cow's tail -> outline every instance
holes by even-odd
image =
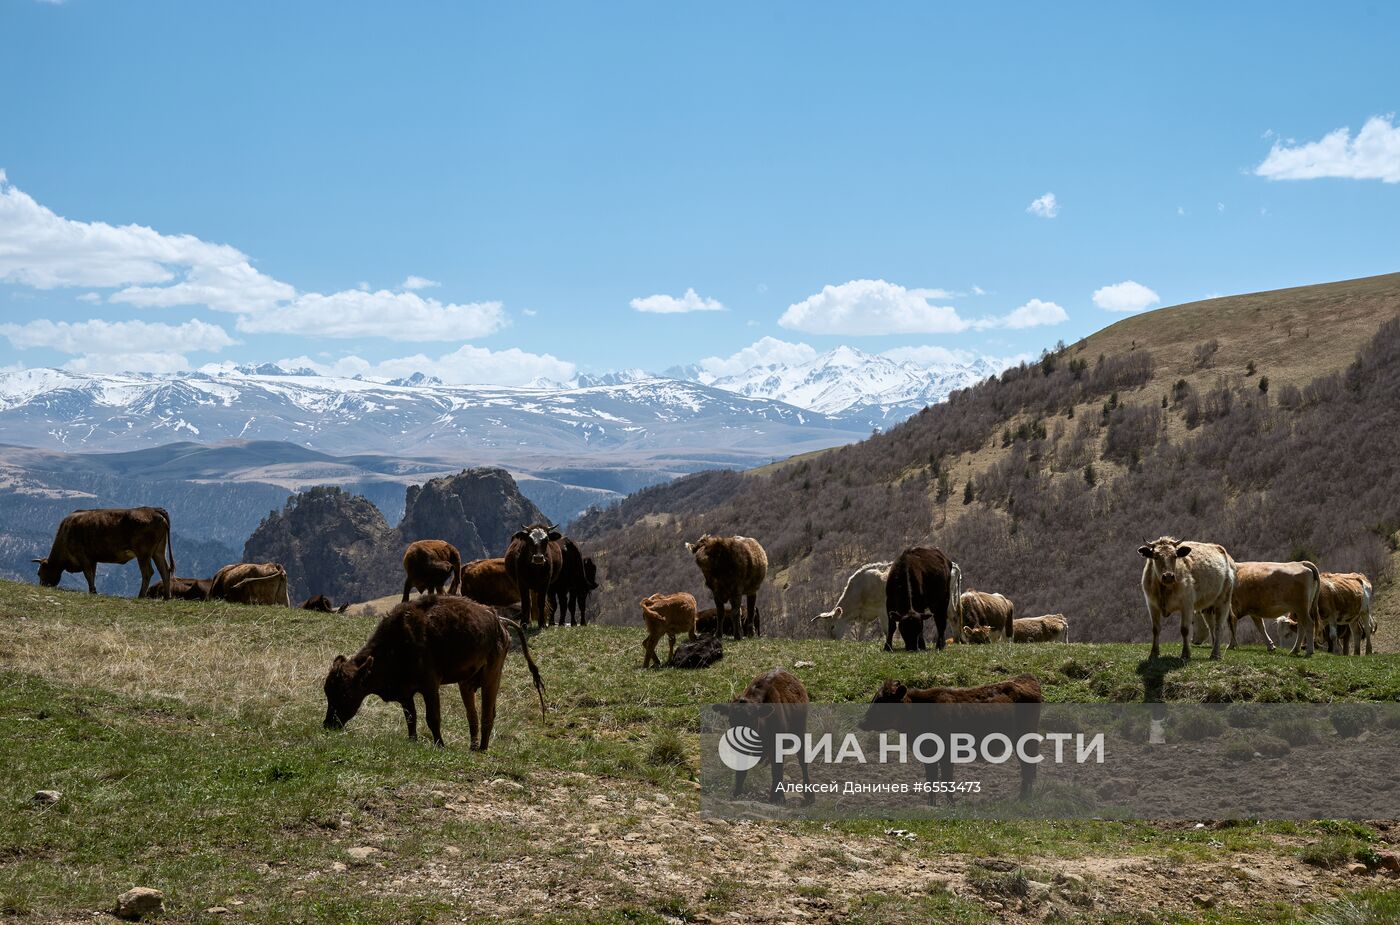
[[[948,594],[948,620],[955,628],[955,636],[960,634],[964,622],[961,605],[962,581],[962,571],[958,563],[954,562],[951,564]]]
[[[163,508],[155,508],[165,521],[167,529],[167,542],[166,547],[167,564],[169,576],[173,579],[176,571],[176,567],[175,558],[173,550],[173,529],[170,517],[167,511]]]
[[[1314,635],[1321,620],[1320,605],[1320,599],[1322,588],[1322,578],[1320,568],[1310,561],[1304,561],[1300,563],[1312,573],[1314,580],[1314,589],[1309,602],[1308,617],[1313,622],[1314,630]],[[1334,639],[1336,631],[1334,625],[1329,624],[1329,639]]]
[[[520,637],[522,652],[532,677],[534,686],[537,692],[541,708],[542,722],[546,716],[546,709],[544,695],[544,684],[537,666],[528,650],[527,634],[521,625],[514,620],[498,615],[498,619],[516,630]]]
[[[450,586],[449,593],[453,595],[459,594],[461,589],[462,575],[462,570],[463,566],[460,554],[454,547],[449,561],[453,567],[452,581]]]

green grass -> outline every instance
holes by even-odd
[[[750,914],[778,902],[795,903],[818,920],[975,922],[994,919],[975,890],[906,893],[903,883],[871,881],[871,870],[939,871],[951,859],[1007,859],[1035,871],[1111,855],[1200,865],[1230,854],[1262,855],[1301,869],[1308,854],[1340,851],[1357,858],[1384,840],[1381,832],[1360,824],[1241,824],[1200,829],[1135,822],[909,822],[915,841],[893,843],[880,822],[708,824],[696,815],[697,705],[732,699],[762,669],[812,661],[798,672],[817,701],[867,701],[881,679],[968,685],[1027,671],[1040,676],[1049,701],[1122,700],[1389,700],[1400,696],[1400,657],[1292,659],[1251,649],[1229,653],[1224,662],[1143,661],[1147,646],[1076,645],[955,647],[944,653],[883,653],[875,643],[767,639],[728,645],[723,662],[702,672],[641,671],[640,632],[629,627],[547,631],[530,642],[548,685],[549,718],[542,724],[522,662],[511,656],[492,750],[470,753],[463,709],[446,696],[445,750],[407,741],[398,708],[374,701],[341,733],[323,732],[321,682],[333,654],[357,650],[373,621],[283,609],[127,601],[0,582],[0,920],[39,922],[84,918],[135,884],[165,890],[168,921],[430,922],[499,917],[568,922],[672,922]],[[1210,910],[1216,921],[1286,922],[1395,905],[1385,890],[1333,903],[1285,904],[1272,911]],[[1144,909],[1139,922],[1193,921],[1169,909]],[[63,791],[56,805],[31,801],[40,788]],[[346,853],[360,844],[381,849],[361,864]],[[753,838],[767,829],[782,829],[782,838]],[[222,904],[231,917],[203,912]]]

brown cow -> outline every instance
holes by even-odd
[[[746,636],[762,636],[760,616],[756,606],[757,595],[767,574],[768,562],[766,552],[756,539],[736,535],[725,537],[705,534],[693,544],[687,543],[686,548],[694,557],[715,602],[717,614],[716,632],[721,635],[729,628],[736,640]],[[745,609],[742,622],[739,617],[741,597],[744,601]],[[730,613],[726,615],[726,605],[730,606]]]
[[[1063,614],[1052,614],[1035,617],[1014,619],[1013,623],[1012,642],[1018,643],[1068,642],[1068,622]]]
[[[776,740],[781,733],[804,737],[807,727],[807,709],[811,699],[801,680],[781,667],[777,667],[755,678],[733,704],[740,708],[730,711],[731,724],[743,724],[758,734],[754,744],[760,749],[759,762],[768,761],[771,766],[770,802],[781,804],[786,802],[783,790],[784,764],[776,759]],[[809,770],[803,751],[797,753],[803,784],[803,805],[811,804],[815,797],[808,789],[810,785]],[[733,795],[736,799],[742,794],[747,770],[736,770]]]
[[[336,656],[323,686],[328,706],[323,726],[329,729],[341,729],[358,711],[365,698],[372,694],[401,705],[411,740],[417,737],[416,694],[423,698],[427,723],[435,744],[442,747],[440,686],[457,683],[468,715],[472,750],[487,750],[494,723],[503,666],[511,645],[507,625],[517,630],[544,716],[544,686],[521,626],[500,616],[483,604],[461,597],[426,595],[398,605],[380,621],[366,644],[353,657]],[[481,692],[479,719],[475,694]]]
[[[446,587],[448,593],[457,595],[460,587],[461,559],[458,549],[446,541],[434,539],[425,539],[412,542],[405,551],[402,562],[406,577],[403,587],[402,602],[407,602],[412,591],[423,593],[441,594]]]
[[[128,509],[104,509],[75,511],[63,519],[58,528],[48,556],[35,559],[40,585],[56,588],[65,572],[81,572],[86,579],[90,593],[96,594],[96,566],[100,563],[125,564],[135,557],[142,577],[138,598],[146,595],[154,568],[163,584],[174,574],[175,566],[169,514],[163,508],[140,507]]]
[[[301,609],[309,610],[326,613],[345,613],[350,605],[346,602],[338,608],[334,607],[333,602],[325,594],[318,594],[302,602]]]
[[[1014,603],[1002,594],[969,590],[960,595],[961,614],[964,627],[988,627],[990,640],[1001,641],[1010,641],[1012,624],[1014,620]]]
[[[1180,613],[1181,659],[1190,659],[1190,635],[1195,613],[1199,611],[1211,615],[1214,627],[1212,659],[1220,659],[1220,638],[1230,618],[1236,571],[1234,561],[1222,545],[1194,541],[1183,542],[1164,536],[1137,549],[1146,560],[1140,584],[1152,623],[1153,640],[1150,658],[1160,657],[1159,640],[1162,620],[1174,613]]]
[[[1264,638],[1269,652],[1276,647],[1265,628],[1264,620],[1272,620],[1291,613],[1299,616],[1303,628],[1293,649],[1296,653],[1306,633],[1308,655],[1313,654],[1316,630],[1321,621],[1319,599],[1323,585],[1321,572],[1312,562],[1240,562],[1236,564],[1236,582],[1232,598],[1232,613],[1229,648],[1236,648],[1236,623],[1243,617],[1251,617],[1259,635]]]
[[[923,627],[929,618],[933,618],[937,631],[936,648],[942,650],[946,645],[949,617],[958,610],[960,589],[955,578],[955,566],[946,554],[934,547],[913,547],[903,551],[891,566],[885,586],[885,605],[888,621],[885,651],[893,651],[893,633],[898,625],[908,649],[927,649]],[[919,619],[916,627],[911,617]]]
[[[596,577],[596,565],[591,558],[583,556],[578,546],[568,536],[561,539],[561,570],[550,590],[550,597],[554,612],[551,622],[556,618],[559,625],[564,625],[566,610],[570,626],[587,625],[587,601],[590,593],[598,588]]]
[[[1340,640],[1341,631],[1346,630],[1354,645],[1354,655],[1361,655],[1363,638],[1367,654],[1373,654],[1372,637],[1375,625],[1372,607],[1373,591],[1371,581],[1363,573],[1322,573],[1322,584],[1318,601],[1321,618],[1328,626],[1329,643],[1335,637]],[[1343,642],[1339,654],[1347,654],[1347,645]]]
[[[717,624],[717,609],[712,607],[697,612],[696,629],[697,634],[704,635],[717,634],[716,630]]]
[[[218,571],[212,580],[208,599],[240,604],[277,605],[291,607],[288,590],[288,581],[284,567],[276,563],[240,563],[225,566]]]
[[[945,739],[952,734],[962,732],[984,735],[991,731],[1003,731],[1014,743],[1038,730],[1042,692],[1038,679],[1026,673],[1010,679],[972,688],[936,687],[921,689],[910,688],[898,681],[885,681],[872,700],[872,705],[859,725],[866,730],[892,729],[905,733],[910,740],[928,732]],[[1020,798],[1030,798],[1038,764],[1025,758],[1038,758],[1038,751],[1028,743],[1025,757],[1018,752],[1020,767]],[[953,784],[953,767],[950,756],[946,751],[941,761],[925,763],[925,777],[931,785],[940,780]],[[938,711],[910,710],[887,706],[892,705],[927,704],[946,705]],[[999,710],[984,707],[957,709],[956,705],[988,705],[1005,705]],[[934,803],[935,789],[929,789],[929,803]]]
[[[505,559],[501,557],[474,560],[464,565],[461,571],[460,595],[493,607],[514,607],[519,605],[520,599],[515,580],[506,567]]]
[[[526,526],[514,534],[505,555],[505,563],[508,573],[514,578],[521,597],[522,612],[527,623],[532,618],[538,627],[546,626],[550,608],[549,591],[562,567],[563,557],[561,544],[562,534],[553,526],[535,524]]]
[[[689,640],[695,640],[696,606],[695,598],[688,593],[654,594],[640,601],[647,636],[644,642],[644,669],[651,666],[661,667],[661,662],[656,652],[656,646],[662,636],[666,635],[669,641],[668,660],[674,655],[676,635],[683,632],[687,634]]]
[[[191,601],[202,601],[207,600],[212,586],[212,579],[201,579],[174,577],[169,581],[170,588],[169,599],[177,599]],[[153,584],[147,591],[146,597],[151,598],[166,598],[165,587],[168,582],[162,581]]]

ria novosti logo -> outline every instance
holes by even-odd
[[[721,762],[731,770],[738,772],[751,770],[760,762],[762,754],[762,744],[760,734],[750,726],[738,725],[729,728],[719,740],[717,749]]]

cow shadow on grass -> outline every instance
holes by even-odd
[[[1179,657],[1160,657],[1147,657],[1140,662],[1135,670],[1142,680],[1144,692],[1143,703],[1162,703],[1166,677],[1170,672],[1183,669],[1190,665],[1190,661]]]

